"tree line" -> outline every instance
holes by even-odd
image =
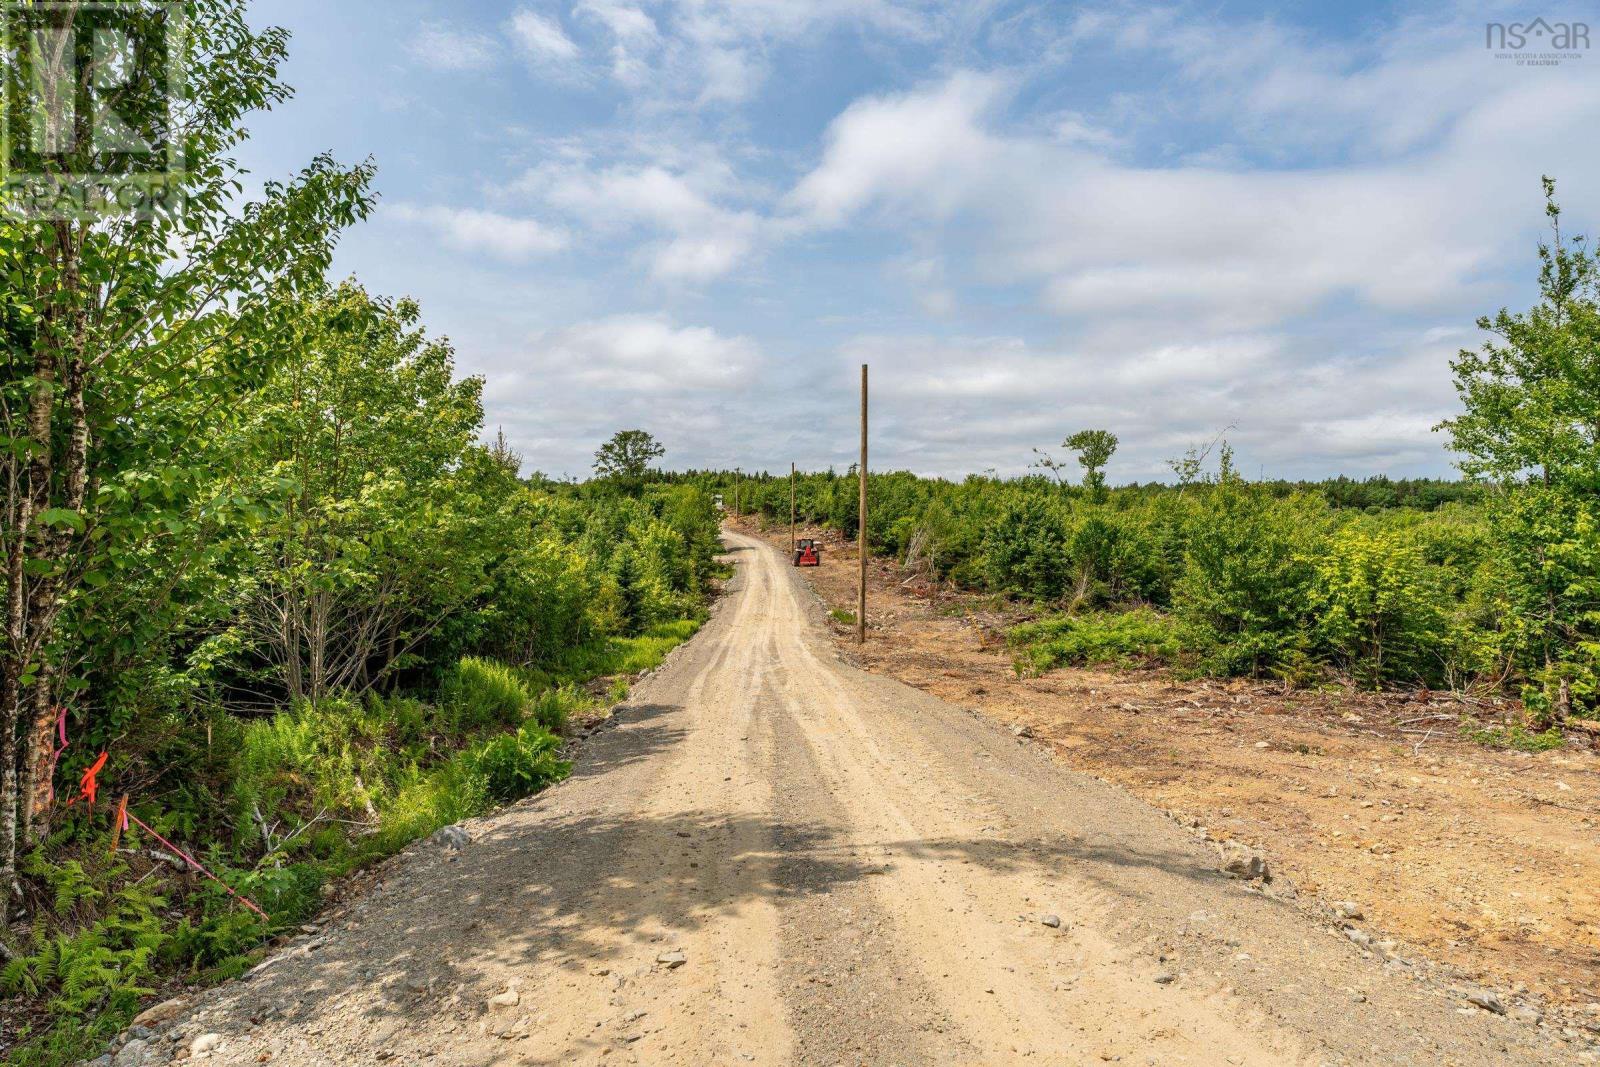
[[[1600,265],[1584,239],[1563,234],[1553,182],[1545,181],[1550,238],[1539,245],[1539,301],[1525,312],[1502,311],[1477,322],[1489,338],[1481,349],[1462,351],[1452,365],[1463,412],[1439,426],[1464,472],[1461,480],[1332,479],[1324,482],[1246,481],[1226,443],[1173,460],[1173,482],[1107,489],[1102,472],[1119,442],[1107,431],[1082,431],[1063,442],[1083,470],[1079,485],[1066,476],[1073,462],[1042,455],[1039,472],[1015,479],[975,476],[956,482],[891,472],[869,476],[869,535],[874,548],[944,581],[1032,602],[1053,616],[1013,634],[1020,670],[1083,662],[1167,662],[1197,673],[1461,688],[1520,696],[1533,730],[1546,731],[1570,717],[1600,715]],[[856,480],[826,472],[800,476],[797,496],[800,519],[852,533],[857,523]],[[787,521],[788,477],[707,472],[695,476],[738,508]]]

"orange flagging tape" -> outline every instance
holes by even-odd
[[[269,922],[268,914],[248,898],[240,894],[183,850],[165,838],[128,811],[128,797],[124,794],[117,809],[112,851],[130,822],[137,825],[189,864],[192,868],[218,884],[230,895]],[[79,793],[68,802],[68,808],[81,799],[86,800],[89,807],[94,806],[99,786],[98,775],[107,762],[108,753],[102,752],[94,763],[84,771],[80,779]],[[54,770],[61,753],[68,745],[66,726],[66,707],[60,707],[57,722],[60,745],[54,754],[51,777],[51,797],[54,797],[53,786]]]
[[[83,772],[80,781],[80,791],[68,804],[69,808],[80,799],[86,800],[89,807],[94,807],[98,790],[97,774],[104,768],[109,754],[103,751],[94,763]]]

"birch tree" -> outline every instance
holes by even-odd
[[[90,210],[43,218],[23,216],[23,191],[7,188],[0,231],[0,327],[6,346],[0,361],[0,551],[3,555],[5,619],[0,651],[0,882],[13,887],[17,846],[48,833],[58,704],[72,706],[80,685],[70,672],[76,635],[61,626],[63,615],[115,581],[120,568],[163,565],[184,555],[149,551],[157,543],[187,544],[195,508],[144,506],[195,498],[206,478],[191,461],[196,445],[258,381],[277,353],[282,334],[274,310],[323,280],[336,234],[370,211],[370,164],[346,168],[321,155],[290,181],[265,181],[255,199],[244,199],[244,173],[234,158],[248,114],[280,104],[290,92],[279,76],[288,34],[278,29],[252,30],[242,4],[226,0],[191,0],[182,34],[172,38],[158,22],[129,22],[127,47],[107,54],[92,34],[78,34],[53,61],[71,74],[65,149],[39,163],[45,184],[65,189],[76,175],[102,173],[121,165],[91,125],[107,113],[180,149],[181,169],[163,176],[162,196],[132,212]],[[153,91],[141,70],[166,59],[175,41],[189,80],[184,95]],[[7,100],[20,110],[38,72],[15,54],[6,58]],[[37,5],[8,5],[7,18],[28,15]]]

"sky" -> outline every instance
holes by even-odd
[[[1600,20],[1594,7],[1209,2],[1174,6],[891,0],[253,0],[252,21],[290,29],[293,101],[255,119],[242,160],[257,180],[289,176],[319,151],[379,164],[375,216],[343,238],[334,268],[378,293],[419,299],[430,332],[451,338],[461,373],[482,375],[489,434],[501,427],[531,472],[584,477],[598,445],[617,429],[646,428],[664,443],[668,468],[844,469],[854,460],[859,364],[872,365],[872,467],[943,476],[1019,472],[1078,428],[1109,428],[1122,442],[1108,473],[1114,482],[1171,478],[1168,460],[1225,432],[1247,477],[1450,475],[1453,463],[1435,424],[1457,410],[1448,363],[1460,347],[1480,344],[1477,316],[1534,300],[1544,173],[1557,179],[1568,232],[1585,232],[1600,212],[1600,50],[1577,49],[1552,66],[1486,46],[1486,22]]]

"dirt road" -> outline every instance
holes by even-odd
[[[1404,964],[1365,951],[1294,903],[1217,872],[1218,857],[1170,820],[1116,788],[1057,767],[1027,744],[931,696],[842,665],[830,649],[817,603],[770,546],[730,533],[738,574],[712,621],[618,711],[618,724],[590,739],[569,782],[469,827],[473,840],[458,850],[422,843],[396,862],[382,887],[243,981],[217,990],[151,1041],[151,1049],[197,1046],[221,1063],[650,1064],[1086,1064],[1499,1064],[1568,1062],[1573,1054],[1515,1020],[1467,1006],[1459,992],[1431,987]]]

